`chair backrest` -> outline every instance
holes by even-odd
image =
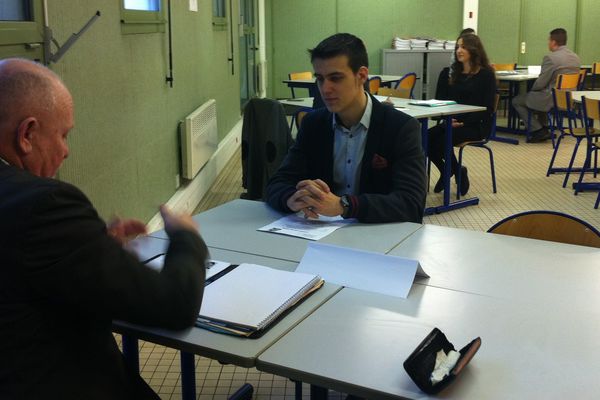
[[[580,75],[579,73],[574,73],[570,74],[558,74],[555,87],[558,89],[573,89],[573,90],[577,89],[579,83]]]
[[[381,77],[377,76],[372,76],[374,77],[369,78],[368,83],[369,88],[369,92],[374,95],[377,94],[379,89],[381,85]]]
[[[289,74],[289,80],[309,80],[313,79],[313,73],[309,71],[304,71],[306,72],[294,72]]]
[[[378,95],[391,97],[402,98],[407,98],[407,99],[411,97],[411,90],[409,89],[404,88],[394,89],[385,87],[381,87],[378,92]]]
[[[589,99],[582,95],[582,100],[584,116],[585,121],[596,120],[600,120],[600,100],[596,99]],[[586,127],[590,125],[590,122],[583,125],[587,126]]]
[[[492,68],[493,67],[495,71],[512,71],[516,69],[516,63],[496,63],[492,64]]]
[[[587,69],[583,68],[581,68],[579,72],[579,79],[577,87],[578,90],[584,90],[584,86],[585,80],[587,73]]]
[[[591,71],[592,75],[599,75],[600,73],[600,62],[594,62],[592,65],[592,69]]]
[[[413,98],[413,90],[415,86],[417,77],[416,73],[412,72],[406,74],[400,79],[396,85],[395,89],[408,89],[410,92],[410,98]]]
[[[290,80],[314,80],[313,73],[309,71],[305,71],[303,72],[295,72],[288,74],[289,81]],[[291,89],[292,98],[296,98],[296,94],[293,87],[289,88]]]
[[[551,211],[529,211],[510,216],[497,223],[487,231],[491,233],[537,239],[600,248],[600,232],[588,223],[578,218],[563,213]]]
[[[572,109],[573,102],[572,101],[571,90],[553,88],[552,91],[554,103],[554,108],[561,111],[570,112]]]
[[[303,107],[301,107],[296,111],[295,116],[295,122],[297,130],[300,128],[302,120],[306,115],[314,110],[313,108]]]

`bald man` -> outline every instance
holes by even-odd
[[[21,59],[0,60],[0,222],[0,255],[0,399],[159,399],[136,371],[128,370],[111,332],[112,319],[172,329],[181,329],[193,325],[199,311],[203,290],[207,250],[191,217],[174,215],[163,207],[161,211],[170,242],[163,270],[159,272],[149,269],[122,248],[122,243],[130,236],[144,232],[144,223],[132,220],[115,221],[108,229],[84,194],[75,187],[52,178],[69,153],[67,137],[73,126],[73,102],[69,91],[55,74],[41,65]]]

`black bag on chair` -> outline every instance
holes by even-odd
[[[277,101],[270,99],[254,98],[249,101],[244,110],[242,134],[242,185],[248,191],[242,194],[242,198],[253,200],[263,199],[266,185],[270,177],[276,172],[293,142],[283,106]]]

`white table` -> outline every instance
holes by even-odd
[[[295,262],[300,261],[310,240],[266,232],[256,230],[286,215],[272,209],[265,203],[257,201],[241,200],[235,200],[197,215],[193,218],[199,223],[202,236],[209,247],[235,251]],[[419,224],[407,222],[403,223],[369,224],[356,223],[339,229],[318,242],[333,244],[381,253],[386,253],[411,234],[423,226]],[[159,238],[166,238],[166,233],[161,230],[150,235]]]
[[[597,343],[597,333],[600,326],[599,292],[587,301],[577,303],[581,308],[574,310],[569,307],[545,308],[520,302],[415,284],[406,300],[345,288],[258,357],[257,366],[259,370],[372,399],[427,398],[410,379],[403,367],[403,362],[434,327],[439,327],[458,350],[479,335],[482,340],[482,347],[457,380],[437,397],[447,399],[570,398],[596,398],[600,390],[600,382],[597,378],[597,367],[600,349]]]
[[[144,340],[176,349],[181,351],[181,381],[183,399],[195,399],[195,368],[194,355],[199,355],[248,368],[255,365],[258,355],[266,349],[307,316],[341,289],[340,285],[327,283],[297,306],[274,325],[259,338],[253,339],[241,338],[212,332],[201,328],[193,327],[178,331],[137,325],[119,321],[113,321],[113,331],[122,334],[123,353],[128,364],[135,370],[139,370],[138,339]],[[209,248],[210,256],[214,259],[237,264],[245,262],[263,265],[290,271],[295,270],[297,263],[265,257],[219,249]],[[139,245],[134,247],[142,260],[164,252],[168,244],[168,240],[158,238],[148,237],[139,239]]]
[[[582,102],[582,96],[584,96],[588,98],[596,100],[600,100],[600,91],[572,91],[571,93],[573,101],[578,102],[578,103]]]
[[[410,99],[389,97],[390,102],[391,100],[396,107],[403,107],[399,110],[419,120],[422,130],[422,142],[425,153],[427,153],[428,131],[428,118],[441,117],[445,119],[446,133],[445,137],[446,141],[445,146],[445,159],[450,161],[450,155],[453,150],[452,139],[452,127],[451,123],[452,117],[461,114],[484,111],[485,107],[460,104],[456,104],[436,107],[431,107],[415,105],[410,104]],[[450,162],[445,162],[445,171],[442,173],[444,184],[443,205],[427,208],[424,214],[440,213],[472,205],[477,205],[480,200],[476,197],[454,201],[450,202],[450,181],[451,167]],[[374,96],[380,101],[384,101],[388,98],[387,96]]]
[[[395,248],[389,254],[418,260],[425,271],[431,276],[427,279],[418,278],[420,282],[433,286],[485,296],[490,296],[521,303],[535,303],[542,307],[551,303],[553,308],[568,304],[584,304],[600,294],[600,249],[517,237],[431,225],[424,225],[422,229],[418,230]]]
[[[291,88],[304,88],[309,90],[309,95],[315,97],[317,89],[317,84],[315,78],[311,79],[293,80],[288,79],[281,81]],[[381,78],[381,84],[384,86],[391,86],[392,83],[400,80],[403,76],[391,75],[385,75],[369,74],[369,79],[376,76]]]
[[[528,73],[525,69],[524,71],[518,71],[518,74],[506,74],[496,73],[496,76],[499,81],[505,81],[509,83],[509,104],[507,124],[507,127],[500,126],[496,127],[498,131],[503,131],[511,133],[520,134],[527,133],[520,129],[519,130],[518,121],[518,115],[512,106],[512,99],[519,94],[519,88],[522,82],[526,82],[529,88],[538,77],[539,74]],[[496,138],[500,141],[513,144],[519,144],[518,140],[510,138]]]

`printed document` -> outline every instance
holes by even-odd
[[[268,232],[298,237],[316,241],[330,234],[336,230],[353,222],[355,220],[345,220],[339,216],[333,217],[319,216],[319,219],[305,218],[302,213],[287,215],[272,223],[258,229],[260,231]]]

